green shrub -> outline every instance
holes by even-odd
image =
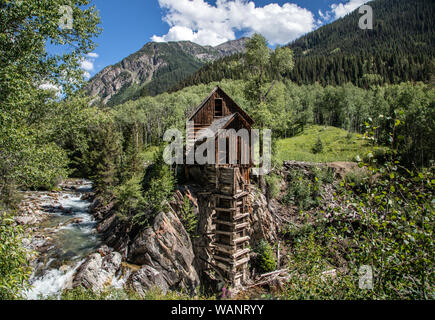
[[[133,221],[135,224],[142,225],[146,224],[150,221],[165,208],[165,202],[170,201],[175,187],[175,178],[169,166],[164,162],[163,155],[163,147],[154,155],[154,163],[148,167],[142,182],[144,193],[143,197],[146,204],[146,209],[140,212],[133,217]]]
[[[318,154],[322,152],[323,152],[323,144],[319,136],[315,144],[312,149],[312,153],[314,154]]]
[[[133,217],[137,212],[141,212],[145,209],[146,203],[144,198],[143,193],[141,182],[142,177],[134,177],[121,185],[116,187],[114,192],[116,200],[116,207],[118,216],[123,219],[129,219]]]
[[[318,181],[321,182],[328,184],[330,184],[334,182],[335,174],[334,176],[334,171],[330,168],[324,168],[314,167],[312,171],[314,176],[314,181],[316,177]]]
[[[197,216],[194,212],[192,206],[191,206],[189,197],[185,194],[183,205],[180,214],[180,219],[187,232],[190,236],[191,238],[196,236],[196,229],[198,221],[198,217]]]
[[[297,206],[300,210],[304,210],[320,204],[321,197],[320,182],[315,176],[313,182],[307,177],[305,177],[304,173],[299,171],[294,171],[289,175],[289,179],[287,193],[283,198],[283,202],[286,204],[293,204]]]
[[[265,179],[267,188],[267,192],[269,199],[273,199],[277,197],[279,195],[280,189],[279,183],[280,183],[281,178],[280,176],[275,174],[270,174],[272,175],[265,176]]]
[[[358,168],[356,169],[351,171],[346,174],[345,181],[347,185],[355,189],[356,190],[363,190],[367,189],[367,188],[370,183],[370,177],[369,173],[366,169],[362,168]]]
[[[270,244],[266,241],[262,240],[259,244],[256,249],[256,251],[258,255],[256,260],[257,262],[256,264],[260,271],[264,273],[271,272],[277,269],[277,264],[273,250]]]
[[[28,257],[29,252],[23,248],[22,243],[25,232],[21,227],[16,226],[12,215],[4,211],[0,207],[0,300],[5,300],[22,299],[22,291],[29,288],[28,280],[31,273]]]

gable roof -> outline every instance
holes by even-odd
[[[237,113],[232,114],[222,118],[220,118],[216,120],[208,127],[203,129],[198,132],[198,137],[195,138],[195,141],[200,141],[205,138],[209,138],[208,137],[207,133],[212,132],[215,137],[218,134],[220,129],[225,129],[232,123],[234,119],[239,118],[243,123],[244,121],[246,125],[249,129],[251,127],[249,123],[237,112]]]
[[[199,112],[217,91],[228,100],[233,103],[239,114],[251,125],[255,122],[254,121],[244,110],[240,108],[238,104],[228,95],[218,86],[216,86],[212,91],[207,98],[203,100],[203,101],[195,110],[189,118],[189,121],[191,121],[195,115]]]
[[[231,115],[215,120],[210,126],[199,131],[196,140],[200,140],[208,136],[205,133],[211,131],[215,136],[220,129],[224,129],[227,125],[236,115],[237,114],[231,114]]]

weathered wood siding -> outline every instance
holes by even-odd
[[[216,119],[215,114],[215,99],[223,99],[222,108],[222,117],[230,115],[238,111],[235,105],[232,101],[228,99],[217,90],[209,99],[201,110],[199,110],[192,120],[194,121],[195,127],[205,127],[209,125]]]

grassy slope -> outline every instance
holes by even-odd
[[[278,152],[278,159],[281,161],[290,160],[314,162],[354,161],[357,154],[362,158],[370,149],[366,142],[362,139],[361,135],[355,134],[350,134],[345,130],[333,127],[326,127],[313,125],[305,128],[304,132],[294,137],[280,140],[277,142]],[[323,145],[323,151],[317,154],[313,154],[312,149],[316,142],[319,136]]]

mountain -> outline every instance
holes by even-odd
[[[227,42],[215,47],[199,45],[188,41],[161,43],[150,42],[145,45],[141,49],[114,65],[108,66],[92,78],[86,88],[89,94],[107,105],[114,105],[142,95],[155,95],[164,92],[175,84],[201,68],[206,63],[212,61],[244,51],[247,38]]]
[[[358,25],[361,15],[355,11],[296,40],[288,45],[295,52],[295,69],[286,77],[299,84],[309,84],[318,82],[322,85],[341,85],[349,82],[362,87],[378,83],[398,83],[404,81],[419,81],[430,82],[433,74],[435,51],[435,39],[434,35],[435,25],[435,1],[425,0],[378,0],[367,3],[373,8],[374,16],[374,30],[361,30]],[[235,55],[208,64],[173,87],[170,91],[175,91],[188,86],[222,80],[224,78],[239,79],[243,77],[244,72],[239,63],[242,55]]]

